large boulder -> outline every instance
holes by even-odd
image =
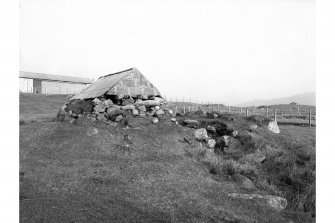
[[[246,194],[230,193],[232,194],[228,194],[228,196],[239,199],[250,200],[251,200],[259,204],[260,205],[264,205],[272,208],[278,211],[280,211],[284,210],[287,206],[287,200],[284,198],[271,195],[251,194]]]
[[[281,133],[280,132],[279,128],[276,121],[273,121],[269,122],[268,126],[268,130],[269,130],[277,134]]]
[[[135,104],[136,105],[143,105],[147,107],[151,107],[158,106],[164,103],[165,103],[164,99],[158,97],[154,97],[154,99],[152,100],[148,100],[142,101],[138,100]]]
[[[199,128],[201,129],[197,129],[194,131],[194,135],[196,139],[200,141],[207,140],[208,138],[207,132],[205,128]]]
[[[128,104],[120,107],[122,108],[120,109],[125,110],[135,110],[135,106],[132,104]]]

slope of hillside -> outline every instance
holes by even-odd
[[[26,222],[198,222],[312,222],[313,200],[315,189],[309,182],[314,179],[313,168],[308,169],[316,159],[313,154],[315,143],[315,133],[310,129],[307,141],[304,132],[296,139],[291,137],[298,129],[291,132],[285,131],[281,134],[275,134],[262,127],[260,119],[252,116],[247,118],[236,115],[226,115],[217,120],[204,118],[204,122],[220,121],[229,124],[231,128],[238,129],[239,137],[235,139],[244,143],[237,152],[243,156],[261,149],[266,145],[271,147],[266,156],[268,161],[262,164],[247,163],[237,160],[223,160],[218,153],[215,157],[207,155],[208,149],[205,144],[194,139],[194,129],[189,128],[169,122],[148,123],[144,125],[134,123],[141,118],[132,119],[133,127],[120,125],[114,126],[105,123],[93,122],[85,118],[80,118],[72,124],[53,120],[46,120],[20,125],[20,221]],[[285,196],[289,202],[287,210],[277,211],[266,205],[247,200],[230,197],[231,193],[252,193]],[[250,177],[256,184],[256,188],[246,190],[230,176],[237,172]],[[35,98],[25,104],[21,110],[33,114],[37,106],[42,102]],[[249,130],[251,124],[260,125],[257,129]],[[50,110],[49,116],[53,115],[54,107]],[[293,193],[297,187],[298,194]]]
[[[68,99],[66,95],[53,95],[33,94],[20,94],[19,98],[20,114],[20,120],[27,122],[32,121],[34,121],[42,119],[47,119],[55,116],[55,115],[61,106],[68,101]]]
[[[272,99],[265,100],[263,99],[255,100],[243,103],[236,105],[237,106],[258,106],[265,105],[284,104],[290,104],[291,102],[295,102],[302,105],[316,105],[316,96],[315,92],[312,92],[308,93],[295,95],[288,97],[284,97]]]

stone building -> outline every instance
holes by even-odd
[[[46,74],[30,72],[20,71],[19,76],[19,91],[26,93],[32,93],[55,94],[77,94],[80,92],[90,84],[92,83],[92,80],[85,78],[66,76]]]
[[[161,97],[160,93],[154,85],[148,80],[147,80],[141,72],[135,68],[130,69],[126,70],[104,76],[101,77],[81,92],[73,97],[72,99],[90,99],[100,97],[104,95],[108,96],[127,95],[136,99],[138,95],[155,96]]]

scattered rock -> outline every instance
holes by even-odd
[[[173,122],[176,122],[176,118],[171,118],[172,123]]]
[[[256,188],[253,182],[248,178],[240,174],[236,174],[234,175],[233,176],[233,180],[241,185],[242,188],[247,189],[254,189]]]
[[[277,134],[281,133],[280,132],[280,130],[278,126],[276,121],[271,121],[268,126],[268,130],[269,130]]]
[[[139,115],[139,111],[135,109],[133,110],[132,111],[133,115],[135,116]]]
[[[123,119],[123,115],[119,115],[115,118],[115,122],[119,122]]]
[[[219,116],[219,115],[215,113],[213,114],[214,118],[218,118]]]
[[[256,202],[261,205],[265,205],[270,207],[278,211],[280,211],[284,210],[287,206],[287,200],[284,198],[271,195],[250,194],[245,194],[231,193],[232,194],[228,194],[228,196],[235,198],[241,199],[252,200]]]
[[[214,126],[212,126],[208,125],[207,128],[208,131],[214,133],[216,132],[216,130]]]
[[[216,143],[217,142],[213,139],[208,139],[206,145],[208,146],[206,147],[213,148],[214,148]]]
[[[196,139],[200,141],[208,139],[208,137],[207,132],[205,128],[199,128],[201,129],[197,129],[194,131],[194,135]]]
[[[76,120],[75,118],[71,118],[70,121],[71,124],[74,124]]]
[[[153,123],[158,123],[159,119],[157,117],[153,117],[152,120]]]
[[[199,126],[199,122],[196,120],[187,119],[182,122],[188,127],[195,128]]]
[[[98,133],[98,130],[95,128],[89,128],[87,132],[87,135],[90,136],[94,135]]]
[[[233,137],[236,137],[238,135],[238,131],[236,130],[234,130],[232,134]]]
[[[162,115],[166,113],[161,109],[157,110],[156,113],[158,115]]]
[[[158,110],[161,108],[159,106],[155,106],[155,109]]]
[[[249,126],[251,127],[249,128],[253,129],[257,129],[258,126],[255,124]]]

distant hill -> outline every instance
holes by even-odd
[[[288,104],[292,102],[295,102],[302,105],[311,105],[315,106],[316,104],[316,96],[315,92],[311,92],[309,93],[299,94],[287,97],[283,97],[279,98],[264,100],[266,99],[260,99],[247,102],[236,105],[237,106],[256,106],[265,105],[284,104]]]

